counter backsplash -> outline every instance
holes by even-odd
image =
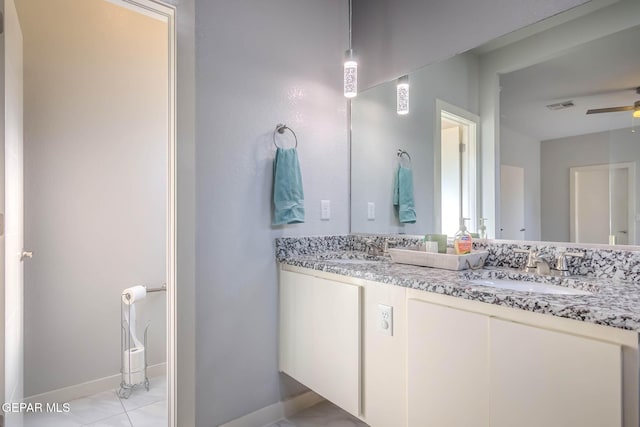
[[[568,258],[570,270],[575,274],[588,277],[610,278],[628,281],[640,282],[640,251],[615,248],[595,247],[589,248],[549,242],[522,242],[487,240],[475,240],[473,249],[484,249],[489,251],[489,256],[485,265],[492,266],[516,268],[522,266],[526,259],[526,254],[517,253],[512,250],[516,248],[527,250],[531,248],[538,250],[541,255],[551,257],[558,252],[560,248],[565,249],[569,252],[578,252],[586,254],[583,258]],[[422,241],[422,236],[402,235],[362,235],[358,234],[309,237],[289,237],[276,239],[276,259],[279,261],[292,256],[309,255],[333,251],[365,251],[364,241],[372,241],[382,246],[386,238],[397,240],[399,248],[418,244]]]

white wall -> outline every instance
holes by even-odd
[[[418,70],[410,74],[410,113],[402,117],[396,113],[396,81],[388,82],[369,89],[361,94],[353,101],[352,118],[352,193],[351,231],[365,233],[395,233],[422,234],[440,232],[435,228],[434,173],[434,157],[435,121],[440,121],[436,109],[436,98],[474,113],[478,112],[478,60],[473,54],[463,54]],[[393,186],[393,175],[397,165],[396,153],[399,147],[408,151],[412,159],[412,163],[417,220],[415,224],[400,224],[392,206]],[[367,202],[374,202],[376,206],[376,220],[367,220]]]
[[[361,89],[398,77],[416,69],[478,46],[497,37],[536,22],[583,3],[588,0],[539,0],[535,2],[528,0],[476,0],[434,1],[415,0],[399,2],[395,0],[354,0],[353,5],[353,45],[359,57],[359,81]]]
[[[549,241],[569,241],[570,235],[570,190],[569,167],[626,162],[636,162],[636,170],[640,161],[640,135],[637,131],[633,134],[630,129],[620,129],[612,131],[596,133],[545,141],[541,142],[541,200],[542,240]],[[640,174],[636,174],[636,191],[640,193]],[[636,242],[640,241],[640,232],[636,226]],[[636,194],[636,204],[640,199],[640,194]]]
[[[500,157],[502,165],[506,165],[520,167],[524,169],[524,206],[525,236],[525,240],[541,240],[540,177],[540,142],[528,136],[503,126],[500,129],[501,142],[500,147]]]
[[[25,35],[25,198],[26,246],[35,251],[34,259],[26,268],[25,319],[25,395],[32,395],[116,374],[120,368],[120,292],[133,284],[161,285],[165,279],[167,83],[166,24],[103,1],[60,0],[56,2],[23,2],[19,7]],[[139,324],[151,321],[148,354],[150,364],[165,362],[165,293],[152,294],[140,307]]]
[[[197,323],[197,426],[218,425],[273,403],[294,391],[281,387],[277,367],[277,275],[273,238],[281,236],[348,233],[348,156],[346,102],[342,94],[342,57],[347,44],[347,7],[344,1],[287,0],[215,2],[201,0],[196,2],[197,54]],[[298,135],[298,147],[305,193],[306,222],[302,224],[271,227],[271,196],[274,147],[271,137],[276,124],[281,122],[291,126]],[[331,200],[331,221],[320,221],[320,199]]]

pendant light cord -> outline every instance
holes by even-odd
[[[349,49],[352,49],[352,0],[349,0],[348,4],[349,6]]]

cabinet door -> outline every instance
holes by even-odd
[[[490,326],[491,404],[491,426],[496,427],[571,427],[576,426],[611,427],[620,426],[622,422],[621,389],[621,348],[617,345],[492,318]]]
[[[354,415],[358,416],[360,412],[361,359],[360,350],[361,336],[360,287],[292,272],[282,271],[280,281],[280,370],[286,373],[322,396]]]
[[[415,300],[408,300],[408,427],[424,427],[428,426],[449,427],[489,426],[489,411],[488,316],[459,310]]]

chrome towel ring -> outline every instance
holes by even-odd
[[[289,130],[293,135],[295,139],[295,147],[293,148],[297,148],[298,144],[297,136],[296,135],[294,131],[289,127],[284,124],[277,124],[275,129],[273,133],[273,141],[274,145],[278,148],[283,148],[278,145],[276,141],[276,133],[280,134],[284,134],[285,130]]]
[[[403,155],[407,157],[409,161],[410,162],[411,162],[411,158],[408,152],[404,150],[400,149],[398,149],[397,156],[400,158],[402,158]]]

